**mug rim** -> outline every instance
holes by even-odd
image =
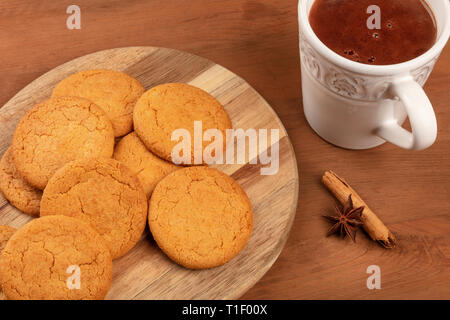
[[[298,6],[300,30],[302,34],[320,55],[324,57],[331,62],[342,68],[358,74],[377,76],[381,76],[404,73],[421,67],[440,55],[449,38],[450,32],[450,5],[448,0],[442,0],[446,9],[445,18],[442,28],[442,33],[433,46],[427,51],[421,55],[415,58],[398,64],[382,65],[370,65],[356,62],[345,58],[333,51],[324,44],[313,31],[309,21],[308,13],[306,8],[307,0],[299,0]]]

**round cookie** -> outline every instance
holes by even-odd
[[[1,225],[0,226],[0,255],[1,253],[5,247],[8,241],[11,237],[11,236],[18,230],[9,226]]]
[[[56,85],[51,96],[75,96],[89,99],[103,109],[112,123],[114,131],[116,137],[124,135],[132,131],[133,123],[132,117],[135,104],[138,99],[146,90],[139,81],[128,75],[119,71],[107,70],[86,70],[74,74],[66,78]]]
[[[209,129],[218,129],[222,133],[223,139],[223,151],[225,151],[226,129],[231,129],[232,125],[229,117],[222,105],[213,97],[206,92],[198,88],[186,84],[176,83],[170,83],[157,86],[144,93],[136,104],[133,116],[135,131],[141,139],[148,149],[160,157],[169,161],[173,161],[171,154],[173,149],[180,141],[171,141],[172,133],[178,129],[185,129],[189,131],[191,139],[190,162],[182,164],[199,164],[194,162],[194,121],[201,121],[202,127],[202,138],[205,131]],[[203,143],[202,155],[206,146],[211,143]],[[202,163],[205,163],[204,158]]]
[[[149,224],[151,232],[158,245],[169,258],[186,268],[199,269],[216,267],[227,262],[237,255],[245,246],[250,236],[253,224],[253,216],[251,204],[246,194],[235,180],[216,169],[201,166],[197,167],[190,167],[175,171],[164,178],[156,187],[151,197],[149,211]]]
[[[5,153],[0,161],[0,190],[6,199],[15,207],[21,211],[30,215],[35,216],[39,215],[40,202],[42,195],[42,191],[33,187],[23,180],[23,179],[17,171],[14,165],[11,149],[9,148]]]
[[[52,216],[35,219],[21,228],[11,237],[1,255],[0,260],[0,282],[6,296],[12,300],[56,300],[103,299],[109,290],[112,277],[112,260],[108,249],[99,235],[85,222],[65,216]],[[78,276],[80,281],[76,281]]]
[[[148,150],[136,134],[137,133],[132,132],[120,140],[117,144],[114,151],[113,158],[125,164],[139,179],[148,198],[151,195],[158,182],[168,174],[181,168],[156,156]]]
[[[88,100],[76,97],[59,97],[49,99],[37,105],[26,113],[18,125],[13,136],[12,149],[14,163],[17,170],[28,183],[37,188],[43,190],[51,176],[61,167],[68,162],[77,159],[92,157],[112,157],[114,145],[114,136],[111,124],[103,111],[96,105]]]
[[[69,163],[55,173],[45,188],[41,202],[41,216],[56,215],[66,215],[86,221],[102,236],[114,259],[118,258],[128,252],[139,240],[145,228],[148,210],[147,198],[137,177],[123,164],[113,159],[99,158],[97,159],[84,159]]]

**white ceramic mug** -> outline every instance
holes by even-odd
[[[438,33],[437,42],[424,54],[404,63],[389,65],[366,65],[349,60],[337,54],[325,46],[314,33],[309,23],[309,12],[314,0],[299,0],[299,9],[300,43],[303,103],[305,116],[310,125],[318,135],[332,144],[349,149],[366,149],[375,147],[387,141],[406,149],[422,150],[430,146],[435,142],[437,134],[436,118],[431,104],[422,87],[430,74],[437,59],[448,40],[450,32],[450,8],[448,0],[427,0],[436,18]],[[401,126],[408,116],[413,132],[407,131]]]

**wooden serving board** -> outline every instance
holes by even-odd
[[[183,268],[170,261],[158,248],[147,229],[140,242],[127,254],[114,262],[114,273],[112,285],[106,298],[111,299],[237,299],[259,280],[277,259],[287,239],[295,215],[298,196],[298,179],[297,164],[291,143],[282,124],[268,103],[244,80],[228,70],[208,60],[188,53],[170,49],[150,47],[128,47],[102,51],[87,55],[68,62],[50,71],[32,82],[18,93],[0,109],[0,155],[4,153],[9,146],[16,126],[23,115],[36,104],[49,97],[54,86],[61,80],[71,74],[85,69],[104,68],[122,71],[136,78],[148,89],[156,85],[169,82],[183,82],[202,88],[214,96],[224,105],[232,120],[233,128],[252,129],[280,129],[279,141],[270,141],[279,144],[280,163],[277,175],[265,176],[260,174],[261,165],[241,164],[215,166],[220,170],[230,175],[239,182],[250,198],[254,212],[254,227],[251,238],[242,252],[227,264],[213,269],[196,271]],[[32,219],[13,207],[0,194],[0,223],[18,228]]]

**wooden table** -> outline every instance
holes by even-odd
[[[297,216],[286,246],[278,260],[261,281],[244,295],[244,299],[447,299],[450,295],[450,51],[448,46],[444,51],[425,87],[437,114],[439,131],[437,143],[423,152],[404,151],[389,144],[368,151],[348,151],[331,146],[315,135],[306,122],[302,111],[298,45],[297,0],[127,0],[78,0],[82,15],[81,30],[67,30],[66,25],[68,1],[52,1],[0,0],[0,105],[6,103],[11,97],[32,80],[58,65],[79,56],[103,49],[135,45],[170,47],[191,52],[212,60],[228,68],[244,78],[268,100],[283,122],[295,148],[301,180]],[[400,245],[394,250],[383,249],[360,231],[357,236],[357,244],[334,237],[324,237],[329,225],[320,215],[331,213],[334,200],[320,182],[321,173],[330,168],[346,179],[396,235]],[[369,290],[366,285],[368,265],[378,265],[381,269],[381,290]]]

